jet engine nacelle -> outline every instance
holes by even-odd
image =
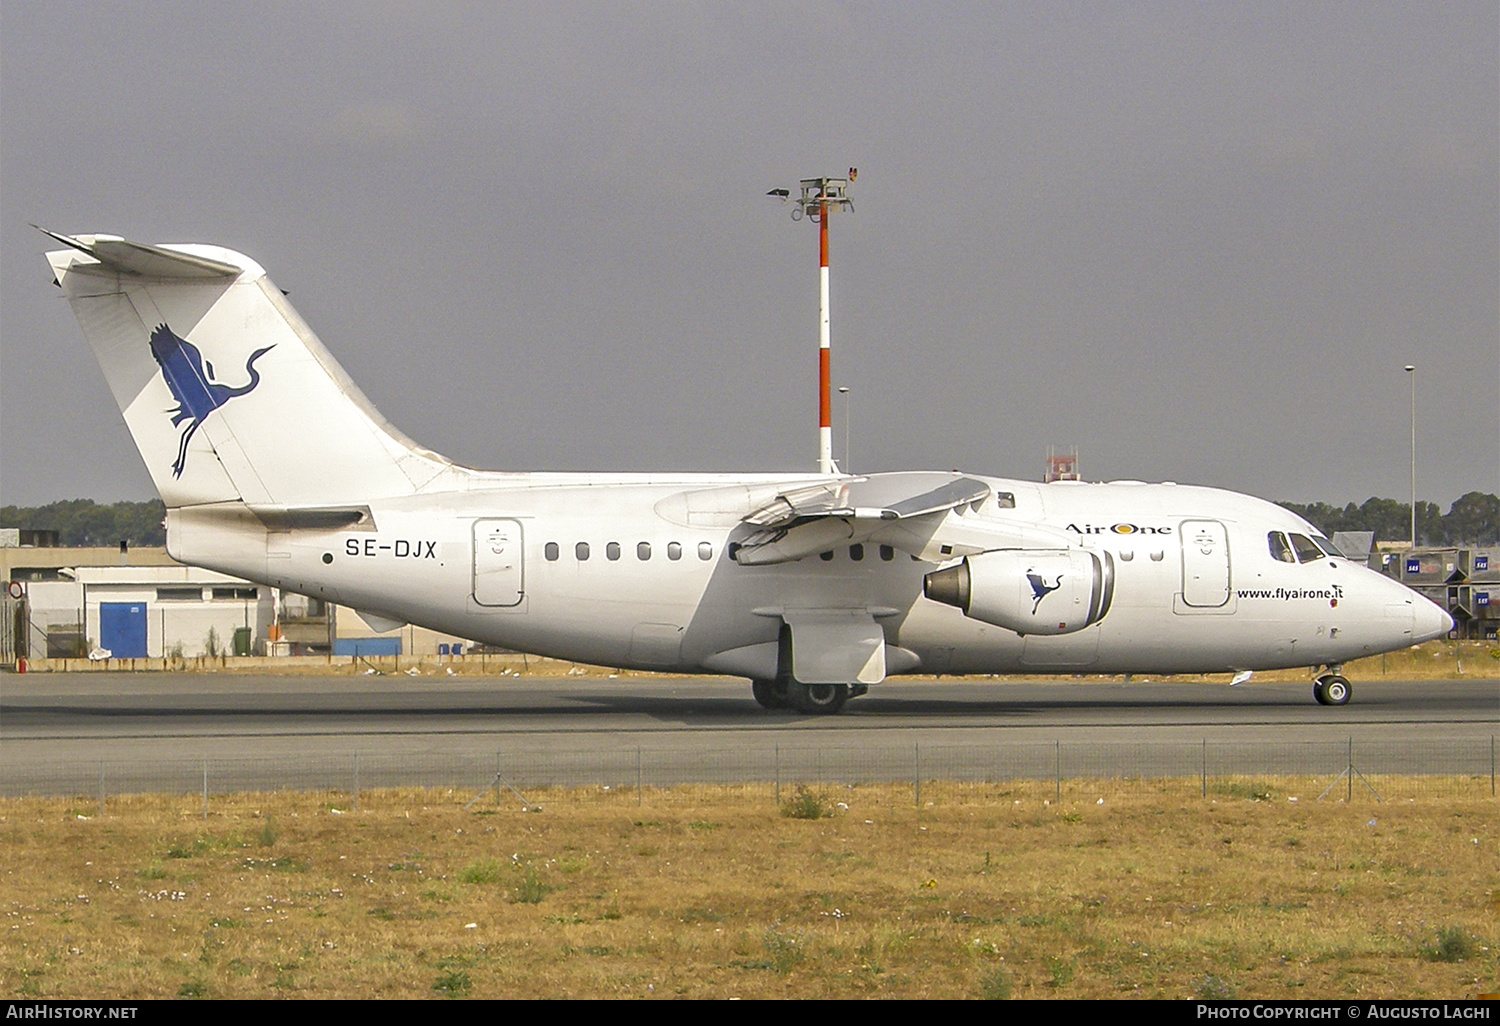
[[[1078,549],[1046,550],[1024,549],[991,551],[967,557],[960,564],[928,574],[924,579],[924,594],[931,599],[961,608],[967,616],[1023,634],[1056,635],[1073,633],[1101,620],[1111,605],[1114,586],[1114,568],[1111,554]]]

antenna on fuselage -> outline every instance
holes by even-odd
[[[795,222],[806,218],[819,226],[820,250],[819,400],[819,473],[834,474],[831,416],[831,349],[829,270],[829,214],[838,209],[854,210],[848,194],[849,187],[857,177],[857,168],[850,168],[846,178],[827,177],[801,180],[801,196],[793,200],[789,189],[774,189],[766,194],[794,204],[790,215]]]

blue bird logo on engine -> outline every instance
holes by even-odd
[[[1049,587],[1042,576],[1033,572],[1028,572],[1026,576],[1031,585],[1034,595],[1033,615],[1035,615],[1041,601],[1045,596],[1058,589],[1063,575],[1059,575],[1056,582]]]
[[[181,477],[190,440],[208,415],[231,400],[254,390],[260,382],[260,376],[253,364],[274,346],[268,346],[252,352],[244,367],[249,376],[249,383],[236,387],[216,382],[212,363],[204,360],[196,346],[173,333],[164,322],[154,330],[150,337],[150,349],[163,374],[163,378],[178,406],[170,412],[173,426],[189,422],[180,440],[177,457],[172,466],[174,477]]]

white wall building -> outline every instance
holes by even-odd
[[[80,625],[87,654],[97,649],[108,650],[114,658],[192,657],[213,654],[235,654],[236,631],[249,654],[263,654],[273,618],[272,590],[210,571],[184,566],[83,566],[62,571],[60,579],[25,583],[32,622],[49,635],[70,625]]]

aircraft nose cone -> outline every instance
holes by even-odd
[[[1413,610],[1413,644],[1446,636],[1453,629],[1454,621],[1448,613],[1436,604],[1424,598],[1417,598]]]

